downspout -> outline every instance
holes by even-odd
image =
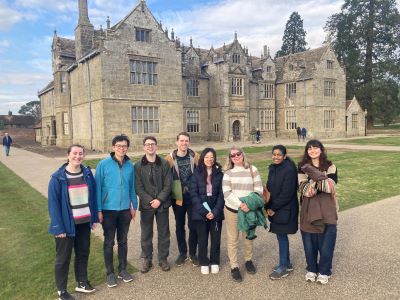
[[[88,59],[87,63],[87,67],[88,83],[88,87],[87,91],[89,103],[89,114],[90,132],[90,149],[93,150],[93,133],[92,114],[91,87],[90,68],[89,65],[90,61]]]

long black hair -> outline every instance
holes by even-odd
[[[308,149],[312,147],[315,147],[320,148],[321,152],[319,159],[319,166],[318,168],[322,171],[326,171],[332,164],[332,163],[327,157],[326,150],[322,143],[318,140],[314,139],[308,141],[305,147],[304,153],[301,161],[300,161],[298,166],[300,171],[301,166],[308,164],[312,165],[312,160],[310,156],[308,154]]]
[[[204,162],[204,159],[206,155],[210,152],[213,154],[214,159],[214,163],[212,167],[212,172],[211,176],[213,176],[216,172],[217,169],[221,169],[221,165],[218,163],[217,162],[217,155],[215,149],[208,147],[201,152],[201,154],[198,163],[198,167],[197,167],[201,173],[205,183],[207,180],[208,173],[207,172],[207,168]]]

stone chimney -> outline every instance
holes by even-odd
[[[88,9],[87,0],[78,0],[79,17],[77,26],[75,29],[75,43],[76,61],[82,57],[86,54],[91,50],[92,50],[94,33],[94,28],[89,19],[88,14]]]

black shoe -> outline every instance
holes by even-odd
[[[95,292],[95,288],[92,287],[89,281],[85,281],[83,282],[79,282],[77,287],[75,289],[76,292],[87,293],[91,293]]]
[[[252,261],[250,260],[251,261],[246,261],[245,263],[245,267],[248,274],[254,274],[256,273],[256,269]]]
[[[165,272],[170,270],[170,266],[167,260],[163,260],[159,262],[159,266],[161,267],[162,271],[164,271]]]
[[[59,297],[58,299],[61,300],[75,300],[75,298],[70,294],[66,291],[58,291]]]
[[[242,278],[240,271],[238,267],[231,269],[231,275],[234,281],[238,282],[242,282],[243,279]]]
[[[107,286],[110,288],[115,287],[117,286],[117,282],[116,277],[114,273],[111,273],[107,275]]]
[[[285,268],[279,268],[275,270],[269,275],[269,277],[270,279],[275,280],[281,279],[287,277],[289,275],[289,271]]]
[[[193,266],[196,267],[198,267],[200,265],[198,259],[199,258],[195,255],[190,255],[190,257],[189,257],[191,261]]]
[[[180,254],[177,258],[175,262],[176,266],[178,266],[178,267],[183,265],[184,264],[186,260],[188,260],[187,254]]]
[[[118,278],[123,280],[125,283],[129,282],[133,280],[133,276],[125,270],[121,270],[120,274],[119,272]]]

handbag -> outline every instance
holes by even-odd
[[[270,202],[270,193],[264,185],[263,188],[262,196],[266,205],[267,204]],[[254,176],[251,166],[250,167],[250,172],[253,182],[253,188],[254,186]]]

